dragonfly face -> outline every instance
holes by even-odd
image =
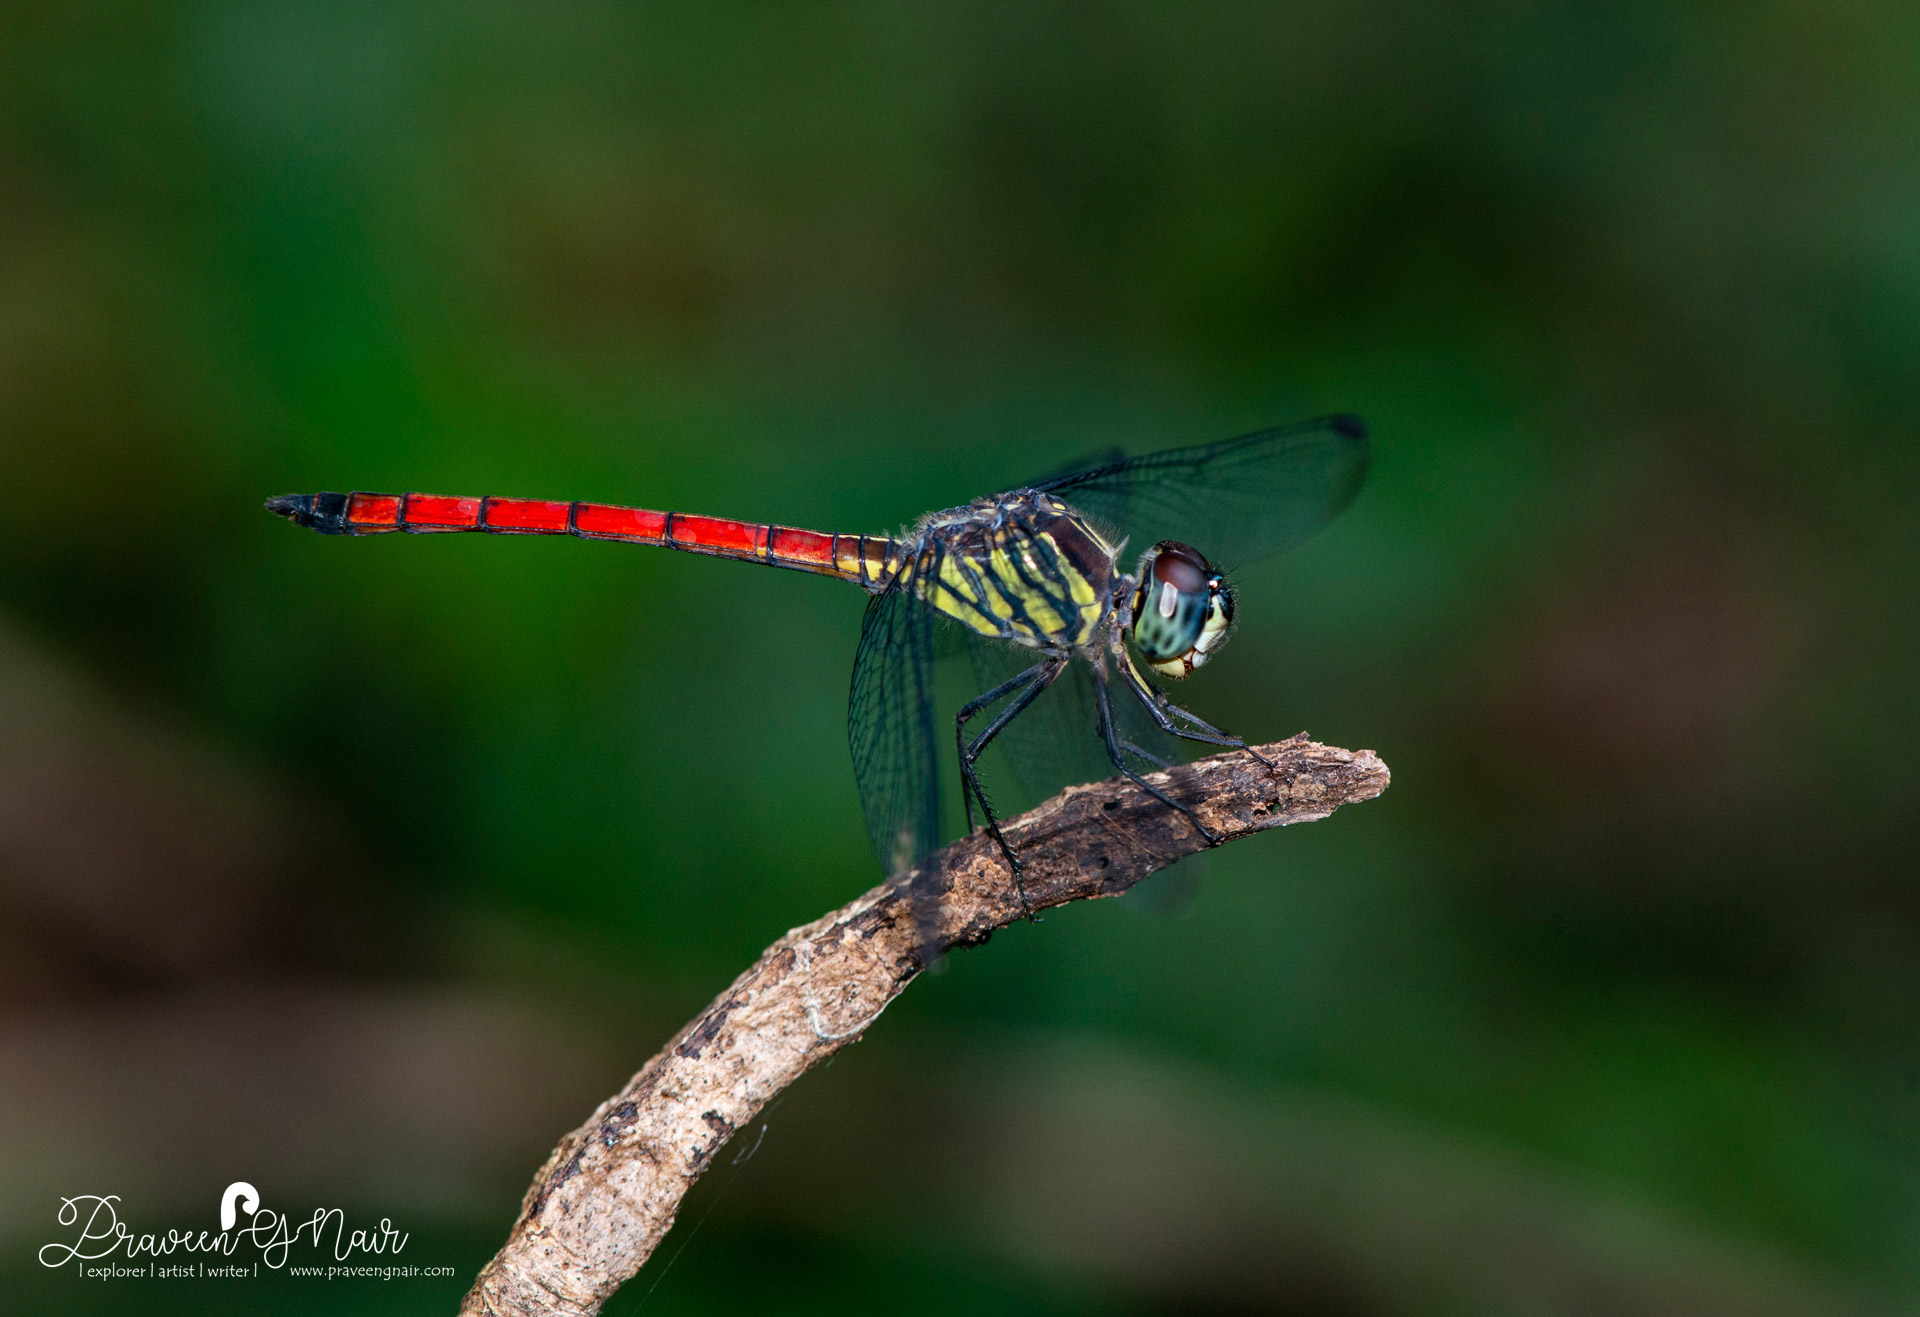
[[[1162,541],[1142,556],[1137,573],[1138,582],[1133,599],[1131,628],[1134,644],[1156,673],[1182,680],[1207,661],[1229,636],[1233,618],[1233,597],[1225,578],[1194,548],[1176,541]]]

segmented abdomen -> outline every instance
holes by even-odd
[[[287,495],[268,501],[269,509],[319,533],[356,536],[394,532],[425,533],[469,532],[563,535],[649,545],[788,568],[855,581],[874,593],[884,588],[899,565],[899,547],[891,537],[827,533],[699,515],[595,503],[510,498],[328,492],[309,495]]]

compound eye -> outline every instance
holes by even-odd
[[[1133,612],[1132,633],[1136,647],[1154,670],[1176,679],[1190,675],[1223,642],[1231,623],[1232,601],[1224,581],[1197,551],[1179,542],[1167,541],[1154,546],[1141,560]]]
[[[1151,570],[1144,574],[1163,586],[1171,586],[1180,593],[1197,594],[1205,592],[1208,580],[1213,574],[1212,569],[1198,552],[1178,542],[1167,541],[1155,546],[1150,554]]]

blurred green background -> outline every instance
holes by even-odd
[[[773,939],[875,882],[844,743],[845,690],[864,599],[839,583],[624,546],[480,537],[321,540],[264,514],[268,494],[358,488],[611,500],[838,530],[883,531],[1112,443],[1142,452],[1346,409],[1375,431],[1370,484],[1331,532],[1241,579],[1241,634],[1183,695],[1236,730],[1377,749],[1395,773],[1384,798],[1217,855],[1187,912],[1167,921],[1102,901],[1010,930],[915,985],[857,1047],[789,1092],[696,1192],[664,1249],[608,1312],[1883,1313],[1920,1302],[1920,906],[1914,886],[1920,354],[1920,11],[1909,4],[617,5],[604,0],[58,5],[15,0],[0,16],[0,1285],[36,1312],[447,1312],[503,1235],[544,1152]],[[416,1232],[407,1260],[456,1266],[448,1282],[85,1283],[35,1263],[62,1195],[117,1192],[135,1229],[206,1223],[235,1178],[289,1211],[327,1203]]]

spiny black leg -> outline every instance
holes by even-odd
[[[1012,875],[1014,889],[1025,917],[1032,922],[1040,922],[1031,909],[1022,880],[1023,866],[1005,837],[975,769],[975,762],[995,737],[1036,698],[1063,671],[1068,660],[1065,656],[1050,656],[1031,668],[981,696],[964,707],[956,728],[956,739],[960,738],[959,723],[1024,682],[1024,686],[1015,697],[972,742],[960,744],[960,766],[963,782],[963,799],[978,798],[987,828],[1008,862]],[[971,828],[971,809],[969,803],[968,817]]]
[[[1223,732],[1168,701],[1162,693],[1146,684],[1122,657],[1121,670],[1130,688],[1162,730],[1182,739],[1237,748],[1245,748],[1244,740]],[[1171,715],[1178,715],[1197,725],[1200,730],[1180,727],[1173,722]]]
[[[1064,655],[1049,658],[1028,671],[1031,681],[962,752],[961,769],[966,785],[978,799],[987,827],[1009,864],[1015,890],[1025,916],[1032,922],[1040,922],[1033,913],[1024,890],[1023,865],[1005,837],[977,774],[976,761],[995,737],[1036,698],[1064,669],[1068,660]]]
[[[1033,680],[1047,664],[1048,660],[1043,661],[1020,673],[963,705],[956,717],[956,748],[964,770],[967,759],[967,748],[964,736],[965,723],[996,701]],[[963,801],[969,834],[974,830],[973,805],[972,795],[963,787]]]
[[[978,776],[975,764],[980,753],[995,735],[1015,714],[1024,709],[1048,682],[1037,677],[1008,708],[962,755],[961,770],[966,790],[978,799],[986,827],[1008,862],[1015,892],[1025,917],[1033,922],[1040,922],[1032,911],[1024,889],[1023,874],[1024,866],[1006,838]]]
[[[1172,766],[1173,761],[1146,750],[1122,736],[1118,741],[1120,748],[1152,766],[1157,770],[1166,770]]]
[[[1125,762],[1114,725],[1106,675],[1097,665],[1094,669],[1096,702],[1100,733],[1112,762],[1136,785],[1161,802],[1183,814],[1209,844],[1217,845],[1223,839],[1207,828],[1193,811],[1170,796],[1163,790],[1148,782]]]
[[[1122,651],[1116,653],[1117,663],[1130,689],[1145,707],[1160,729],[1182,739],[1243,750],[1269,769],[1277,769],[1277,765],[1246,743],[1244,739],[1226,733],[1167,700],[1164,694],[1147,683],[1133,667],[1127,655]],[[1185,718],[1201,730],[1178,727],[1172,720],[1173,715]]]

